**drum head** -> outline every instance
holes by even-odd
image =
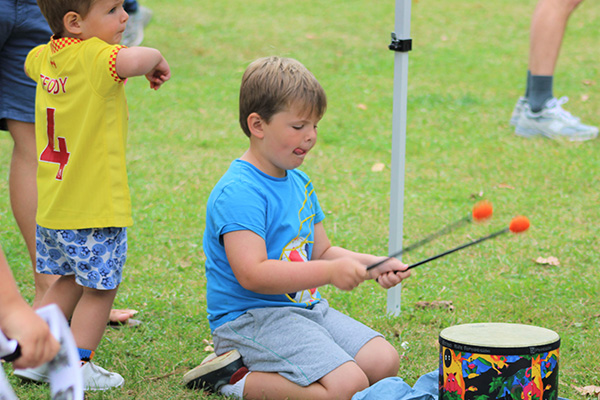
[[[476,323],[453,326],[445,329],[440,333],[440,345],[459,350],[487,354],[535,354],[556,349],[560,344],[560,338],[557,333],[549,329],[528,325],[505,323]]]

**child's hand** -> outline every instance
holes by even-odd
[[[331,271],[331,284],[342,290],[352,290],[369,277],[364,265],[351,257],[344,257],[331,261],[335,264]]]
[[[164,56],[161,61],[149,72],[145,75],[147,79],[150,83],[150,88],[155,90],[159,89],[162,84],[169,80],[171,75],[169,66]]]
[[[377,267],[369,271],[368,271],[370,279],[375,279],[383,288],[388,289],[398,284],[403,280],[409,277],[412,271],[405,269],[409,266],[395,258],[391,258]],[[382,257],[374,261],[376,262],[386,258],[387,257]]]

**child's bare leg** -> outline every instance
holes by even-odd
[[[47,290],[43,298],[40,302],[40,306],[48,305],[53,303],[58,305],[68,320],[71,317],[76,306],[83,292],[82,287],[75,282],[75,275],[69,275],[61,276],[42,274],[38,274],[52,277],[55,280],[51,287]]]
[[[378,336],[369,341],[360,349],[355,358],[356,362],[369,379],[369,386],[384,378],[397,376],[399,369],[399,356],[397,350],[388,342],[382,337]]]
[[[112,305],[117,292],[117,288],[110,290],[99,290],[83,287],[83,293],[73,315],[71,322],[71,329],[76,343],[79,348],[95,351],[99,344],[104,333]]]
[[[338,399],[340,400],[349,399],[356,393],[367,388],[369,384],[367,377],[356,363],[352,362],[347,362],[325,376],[317,382],[305,387],[300,386],[292,382],[276,373],[252,372],[247,376],[244,388],[244,399],[252,400],[301,399],[310,399],[314,400],[325,399]]]

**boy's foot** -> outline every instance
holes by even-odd
[[[185,374],[183,378],[184,384],[191,389],[201,389],[213,393],[218,393],[220,388],[227,384],[234,384],[244,377],[249,371],[243,364],[240,353],[236,350],[232,350],[219,356],[213,353],[203,360],[201,364]]]
[[[33,368],[19,369],[14,369],[14,375],[24,380],[37,382],[41,382],[48,383],[49,381],[49,363]]]
[[[152,16],[152,11],[144,6],[139,6],[137,12],[129,14],[129,19],[122,37],[121,44],[129,47],[138,46],[142,43],[144,36],[144,29],[150,21]]]
[[[572,141],[584,141],[593,139],[598,136],[598,128],[593,126],[586,125],[580,122],[579,118],[575,117],[561,107],[565,103],[569,100],[565,96],[560,99],[552,98],[548,100],[542,109],[536,113],[532,112],[528,104],[525,104],[516,126],[515,134],[525,137],[531,137],[540,135],[553,139],[566,139]]]
[[[106,390],[115,387],[123,386],[124,381],[123,377],[116,373],[112,373],[90,362],[86,362],[81,368],[84,386],[84,390],[88,391],[101,390]],[[47,363],[35,368],[19,369],[14,369],[14,375],[22,379],[30,381],[49,383],[49,367],[50,363]]]
[[[122,376],[116,373],[109,372],[103,368],[96,365],[91,362],[86,362],[81,368],[85,391],[90,391],[105,390],[122,386],[124,382],[124,380]]]

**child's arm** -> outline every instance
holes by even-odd
[[[228,232],[223,237],[225,249],[228,259],[236,278],[245,289],[264,294],[283,294],[331,284],[343,290],[351,290],[368,278],[364,265],[349,257],[345,257],[333,260],[320,260],[304,262],[292,262],[268,259],[264,239],[249,230]]]
[[[36,314],[20,295],[9,267],[0,248],[0,329],[8,338],[17,340],[21,348],[21,356],[12,363],[15,368],[36,367],[52,359],[61,347],[50,331],[48,326],[44,320]]]
[[[146,47],[133,47],[131,48],[123,48],[117,53],[116,66],[116,71],[119,77],[124,79],[130,77],[145,75],[150,83],[150,87],[156,90],[164,83],[169,80],[171,75],[169,66],[166,60],[158,50]]]
[[[348,257],[360,262],[365,270],[368,265],[373,264],[382,260],[387,259],[387,257],[376,256],[368,254],[354,252],[347,249],[331,245],[322,223],[315,224],[315,241],[313,251],[313,259],[321,259],[325,260],[332,259],[337,259],[343,257]],[[376,279],[379,284],[386,289],[391,288],[410,276],[410,270],[405,269],[409,266],[394,258],[383,263],[379,266],[369,271],[368,279]]]

